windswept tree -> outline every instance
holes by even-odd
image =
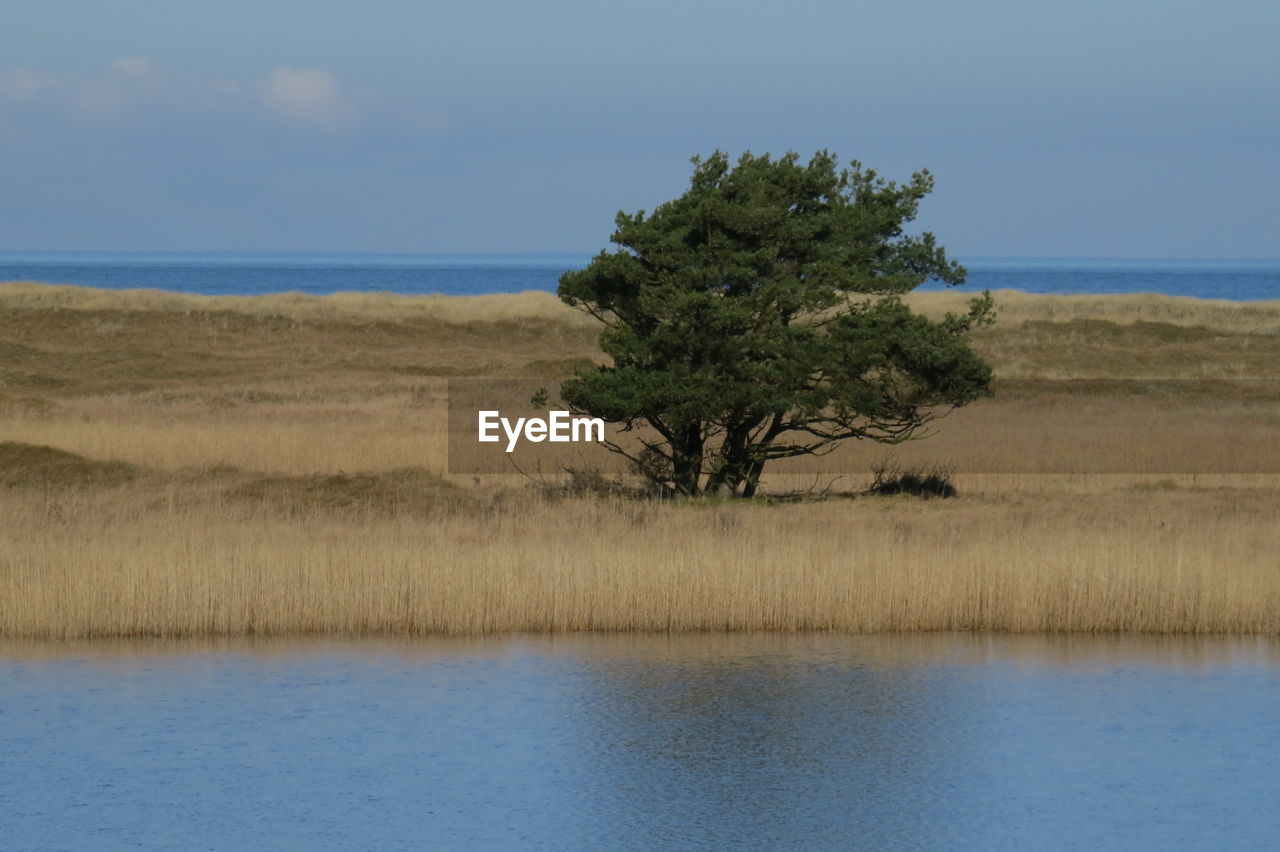
[[[805,165],[794,152],[778,158],[745,154],[734,165],[724,152],[696,159],[689,190],[650,213],[617,214],[613,251],[600,252],[585,269],[561,276],[558,296],[602,321],[601,347],[613,363],[582,371],[562,384],[561,396],[575,412],[600,417],[634,433],[639,441],[610,444],[656,484],[682,495],[697,495],[706,491],[752,496],[769,460],[827,452],[847,438],[899,443],[945,412],[989,393],[992,369],[970,350],[966,332],[993,319],[992,299],[987,293],[971,302],[969,312],[935,321],[911,312],[900,297],[932,277],[953,285],[964,282],[965,272],[927,232],[913,237],[903,232],[934,183],[926,170],[901,185],[853,162],[841,169],[835,155],[821,150]]]

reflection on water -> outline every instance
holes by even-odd
[[[1279,833],[1280,646],[1270,640],[1155,637],[842,636],[804,635],[590,636],[385,642],[265,641],[0,643],[0,846],[7,848],[199,847],[500,848],[1234,848],[1267,846]]]

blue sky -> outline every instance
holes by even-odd
[[[957,256],[1280,257],[1280,63],[1275,58],[1280,5],[1261,2],[942,2],[797,2],[769,7],[725,2],[614,4],[580,2],[327,2],[9,0],[0,38],[0,250],[219,250],[465,252],[591,252],[605,244],[617,209],[648,209],[684,190],[694,153],[831,149],[899,179],[928,166],[939,182],[920,219]]]

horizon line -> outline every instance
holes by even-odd
[[[367,251],[240,249],[180,249],[150,250],[118,249],[66,249],[50,250],[0,249],[0,256],[18,256],[41,257],[88,255],[135,256],[248,256],[271,257],[350,257],[354,256],[414,258],[418,257],[465,258],[469,257],[592,258],[599,252],[565,251]],[[1012,260],[1140,261],[1193,261],[1280,262],[1280,256],[1192,256],[1029,254],[956,254],[952,258],[963,261]]]

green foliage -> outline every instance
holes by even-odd
[[[804,165],[794,152],[779,158],[744,154],[734,166],[723,152],[695,160],[689,191],[649,213],[617,214],[614,251],[600,253],[586,269],[563,274],[559,297],[602,321],[601,345],[613,364],[580,372],[562,385],[561,395],[572,408],[642,432],[640,453],[618,446],[648,476],[678,493],[693,495],[708,490],[753,495],[766,461],[827,450],[848,437],[892,443],[907,439],[942,412],[988,393],[992,370],[967,347],[966,332],[993,319],[989,293],[973,301],[969,313],[935,322],[911,313],[899,297],[931,277],[958,285],[966,274],[927,233],[912,237],[903,231],[934,184],[928,171],[917,172],[906,185],[888,181],[855,162],[841,170],[834,155],[822,150]]]

